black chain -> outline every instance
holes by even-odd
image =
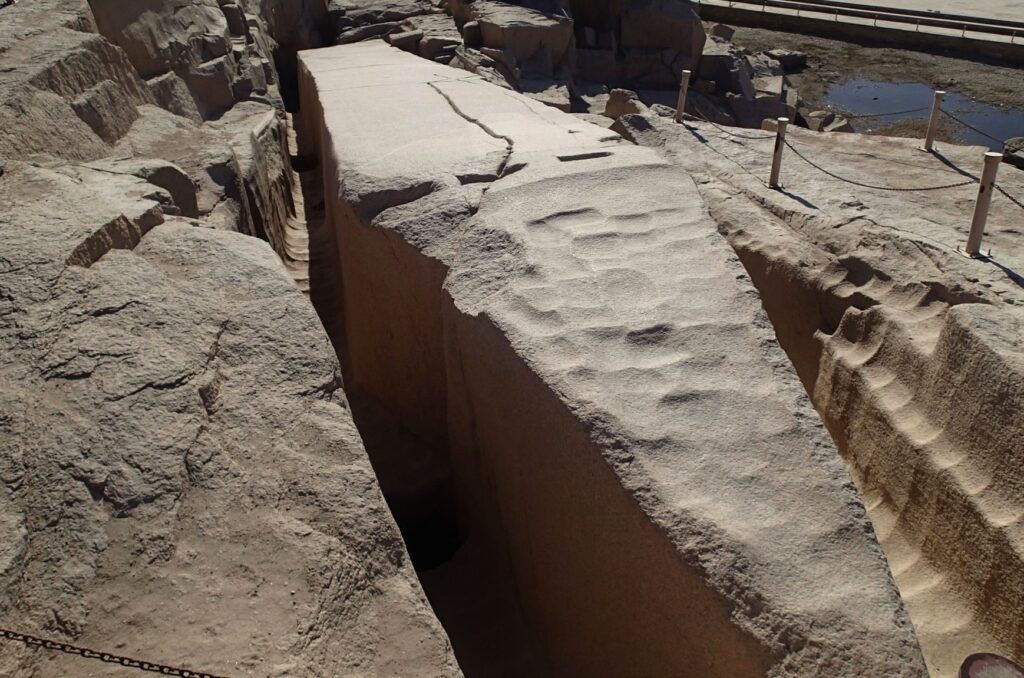
[[[972,125],[952,114],[944,110],[939,111],[944,115],[950,118],[956,122],[997,143],[1005,146],[1005,140],[999,139]]]
[[[16,641],[31,647],[41,647],[87,658],[138,669],[145,671],[186,678],[224,678],[213,674],[158,664],[150,662],[93,650],[6,629],[0,627],[0,637]]]
[[[994,186],[1000,193],[1017,206],[1024,210],[1024,202],[1010,194],[999,185],[994,183]]]
[[[837,180],[860,187],[870,189],[897,192],[919,192],[952,189],[961,187],[976,183],[976,179],[971,179],[957,183],[939,186],[907,188],[900,188],[872,185],[845,178],[834,173],[818,165],[799,152],[787,139],[784,144],[789,148],[801,159],[816,169]]]

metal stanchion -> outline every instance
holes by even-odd
[[[691,70],[682,70],[679,93],[675,118],[675,122],[681,122],[683,118],[687,97],[691,74]]]
[[[965,250],[966,254],[971,257],[976,257],[979,253],[990,206],[992,194],[998,170],[1003,157],[1001,153],[987,152],[984,159],[984,166],[970,232]]]
[[[934,139],[938,129],[941,112],[942,101],[946,93],[945,91],[935,91],[927,132],[922,150],[930,152],[932,150]]]
[[[785,136],[787,127],[790,119],[785,117],[780,117],[777,121],[778,123],[776,139],[769,183],[769,187],[774,188],[779,188],[779,180],[783,151],[785,144]]]

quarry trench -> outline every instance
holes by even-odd
[[[389,230],[365,226],[347,205],[336,204],[341,223],[325,223],[322,209],[316,211],[310,230],[310,296],[338,353],[353,416],[391,512],[399,526],[424,591],[449,636],[461,668],[466,675],[624,675],[639,670],[666,675],[685,662],[703,665],[707,675],[747,675],[763,673],[768,662],[761,649],[729,621],[727,609],[692,570],[679,567],[678,557],[611,470],[583,425],[522,361],[489,318],[464,314],[443,289],[448,269]],[[302,115],[295,115],[302,192],[310,205],[324,202],[314,136],[303,132]]]
[[[1012,535],[1014,482],[997,471],[1005,459],[1014,457],[1013,440],[991,432],[1012,430],[1015,413],[999,407],[1001,396],[1014,388],[989,363],[997,360],[969,334],[970,315],[992,308],[980,297],[934,285],[901,286],[863,260],[818,248],[794,235],[806,228],[799,217],[721,179],[701,181],[702,193],[721,232],[733,247],[754,283],[778,337],[858,486],[911,616],[933,675],[955,675],[962,659],[979,647],[990,647],[1013,657],[1023,654],[1019,594],[1024,563]],[[931,412],[956,412],[960,389],[979,372],[996,382],[982,387],[978,396],[991,416],[982,423],[961,412],[944,421],[934,419]]]
[[[679,570],[669,552],[573,415],[525,365],[490,319],[463,313],[444,289],[448,268],[389,229],[373,228],[346,203],[332,205],[340,221],[326,224],[322,178],[337,171],[318,164],[317,136],[303,131],[302,114],[294,114],[299,146],[292,159],[310,215],[310,296],[339,355],[354,417],[392,514],[399,525],[417,573],[467,675],[501,673],[538,675],[603,670],[616,660],[623,671],[633,667],[635,649],[651,642],[651,608],[693,605],[693,601],[664,601],[665,590],[701,592],[700,577],[603,591],[609,583],[649,578],[660,561],[666,574]],[[778,339],[851,470],[924,643],[948,645],[937,660],[945,669],[978,645],[995,646],[1010,655],[1023,651],[1013,645],[1021,634],[1013,605],[995,606],[980,624],[977,615],[1001,596],[992,588],[999,572],[1022,572],[1018,555],[1000,535],[968,489],[930,457],[931,433],[903,426],[911,416],[885,403],[912,371],[893,375],[861,368],[890,346],[911,345],[904,359],[922,374],[956,348],[955,326],[939,331],[950,308],[980,301],[938,289],[922,293],[912,314],[933,340],[924,351],[910,339],[891,339],[901,328],[887,316],[889,299],[872,297],[882,276],[852,259],[841,261],[843,293],[825,289],[789,262],[775,260],[734,225],[719,219],[713,205],[724,197],[704,187],[705,201],[757,288]],[[710,596],[704,606],[709,615],[686,631],[688,641],[730,648],[733,672],[762,672],[767,660],[721,616],[721,603]],[[981,547],[998,546],[983,568],[960,556],[960,538],[965,531],[986,534]],[[547,587],[571,591],[581,607],[560,611],[544,601]],[[960,504],[935,513],[913,505],[936,496],[954,497]],[[595,564],[594,543],[612,531],[620,541]],[[585,656],[587,645],[612,628],[599,662]],[[934,631],[935,620],[953,609],[957,633]],[[652,660],[667,669],[679,660],[666,655]],[[547,551],[541,556],[534,541],[540,528]],[[1010,599],[1021,582],[1005,582]],[[950,514],[962,522],[945,524]]]
[[[339,174],[325,149],[332,143],[308,122],[322,117],[317,102],[306,100],[293,116],[298,133],[296,158],[308,203],[320,205],[310,235],[310,295],[337,350],[353,415],[386,500],[404,538],[424,591],[450,638],[461,669],[468,675],[673,675],[683,665],[702,675],[764,675],[786,647],[800,648],[803,641],[782,631],[785,644],[772,650],[734,620],[733,604],[710,586],[699,566],[684,559],[609,463],[607,446],[627,448],[586,425],[521,357],[491,318],[462,311],[445,289],[448,267],[407,241],[397,230],[378,226],[373,213],[347,203],[330,183]],[[406,202],[393,196],[381,215],[431,200],[417,189]],[[560,162],[603,160],[611,153],[559,154]],[[744,596],[757,615],[758,593]],[[444,229],[458,231],[458,222],[445,222]]]
[[[442,345],[441,290],[446,270],[439,262],[427,260],[406,244],[354,224],[338,229],[325,220],[325,179],[316,143],[299,111],[297,63],[294,56],[287,60],[289,103],[295,188],[303,197],[309,234],[309,296],[339,357],[352,414],[389,509],[397,524],[424,591],[450,638],[462,671],[468,675],[551,675],[551,664],[534,630],[527,623],[509,569],[506,554],[481,536],[468,537],[458,517],[446,418],[447,386]],[[417,357],[413,371],[393,371],[392,353]],[[401,312],[380,322],[374,321],[375,309],[396,303]],[[412,338],[406,345],[394,344],[401,337]],[[373,282],[377,287],[370,292],[362,289]]]

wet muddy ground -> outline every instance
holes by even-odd
[[[1016,65],[972,58],[967,55],[935,54],[884,46],[865,45],[829,39],[738,26],[734,39],[735,43],[752,51],[780,48],[798,50],[808,54],[808,67],[802,72],[789,76],[811,109],[836,108],[852,114],[870,114],[930,106],[933,89],[947,90],[948,111],[993,137],[1024,136],[1024,88],[1020,88],[1022,69]],[[910,115],[855,121],[857,131],[912,136],[924,131],[928,111]],[[939,138],[994,146],[995,142],[947,118]]]
[[[907,127],[912,130],[922,129],[929,118],[934,95],[932,86],[917,82],[886,82],[854,77],[830,87],[825,97],[828,108],[857,116],[852,123],[857,131],[867,133],[892,130]],[[948,89],[944,97],[941,110],[945,113],[943,120],[956,139],[969,144],[986,146],[995,151],[1002,151],[1004,140],[1024,135],[1024,110],[993,105],[970,98],[953,89]]]

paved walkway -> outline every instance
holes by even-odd
[[[1024,0],[942,0],[935,2],[928,0],[845,0],[858,4],[869,6],[885,6],[895,9],[921,10],[947,14],[971,16],[981,18],[994,18],[1024,21]],[[958,36],[962,35],[961,27],[950,28],[930,26],[914,26],[914,22],[892,21],[881,18],[837,16],[836,20],[848,25],[871,25],[881,28],[908,29],[931,34]],[[1020,44],[1024,39],[1024,32],[1014,36],[968,31],[965,37],[990,42],[1016,42]],[[734,5],[730,0],[696,0],[706,6],[728,6],[755,12],[763,11],[755,4],[738,3]],[[803,9],[802,16],[830,19],[833,15],[826,9],[816,10]],[[796,9],[773,7],[768,10],[771,14],[801,16],[801,11]]]
[[[846,0],[859,4],[872,4],[889,6],[894,8],[932,11],[990,18],[996,18],[1016,20],[1024,20],[1024,0],[870,0]]]

